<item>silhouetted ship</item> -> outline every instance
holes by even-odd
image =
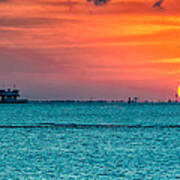
[[[0,92],[0,103],[26,103],[29,101],[26,99],[18,99],[20,96],[19,90],[15,89],[11,90],[11,89],[4,90],[6,89],[1,89]]]

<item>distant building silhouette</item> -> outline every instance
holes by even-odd
[[[0,103],[26,103],[29,101],[26,99],[18,99],[19,96],[20,98],[19,90],[15,89],[11,90],[11,89],[4,90],[6,89],[0,89]]]
[[[130,96],[128,99],[128,103],[129,105],[132,101]]]
[[[168,101],[168,103],[171,103],[172,102],[170,98]]]
[[[175,102],[178,102],[178,94],[175,94]]]
[[[0,96],[2,101],[13,100],[17,100],[17,97],[21,96],[19,94],[19,90],[14,90],[8,89],[7,91],[5,90],[0,90]]]
[[[133,102],[135,102],[136,103],[138,99],[138,97],[134,97]]]

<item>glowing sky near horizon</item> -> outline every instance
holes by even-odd
[[[105,5],[99,6],[95,6],[93,2],[88,2],[85,0],[71,0],[67,1],[63,0],[0,0],[0,87],[8,86],[14,83],[20,88],[24,95],[34,99],[69,99],[86,98],[91,97],[105,99],[116,99],[125,98],[129,96],[137,96],[142,99],[146,98],[155,99],[166,99],[174,96],[180,83],[180,0],[166,0],[163,4],[163,9],[151,7],[157,1],[151,0],[111,0]]]

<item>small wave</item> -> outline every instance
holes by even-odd
[[[110,124],[65,124],[47,123],[24,124],[20,123],[22,124],[15,123],[17,124],[6,124],[0,125],[0,128],[64,128],[81,129],[98,128],[180,128],[180,125],[128,125]]]

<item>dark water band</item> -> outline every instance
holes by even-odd
[[[48,123],[44,123],[26,124],[19,124],[15,123],[17,124],[6,124],[0,125],[0,128],[70,128],[81,129],[98,128],[180,128],[180,125],[127,125],[109,124],[64,124]]]

